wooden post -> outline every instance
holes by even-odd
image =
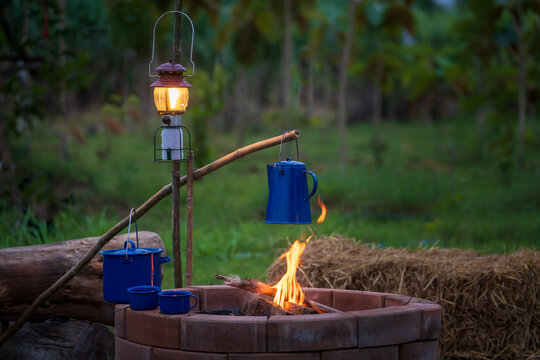
[[[186,285],[188,286],[192,285],[193,277],[193,171],[194,155],[193,151],[190,151],[189,156],[189,160],[187,163],[187,193],[186,200],[187,214],[187,218],[186,253]]]
[[[173,258],[174,280],[175,287],[179,288],[183,287],[182,282],[183,282],[182,275],[182,264],[180,242],[180,161],[173,161],[172,180],[172,240]]]
[[[180,161],[178,160],[173,161],[172,180],[172,238],[173,258],[174,280],[175,287],[179,288],[183,287],[182,266],[180,240]],[[175,14],[174,27],[173,58],[174,63],[181,63],[181,47],[182,25],[182,14]],[[183,7],[183,0],[175,0],[175,11],[182,11]]]

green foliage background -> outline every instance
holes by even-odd
[[[336,131],[338,77],[347,26],[348,1],[303,0],[291,2],[292,63],[284,63],[284,7],[281,1],[208,0],[183,2],[196,27],[194,53],[197,66],[185,122],[192,132],[197,168],[249,142],[281,134],[285,127],[301,128],[301,160],[319,175],[321,197],[330,208],[327,222],[311,226],[272,226],[263,223],[267,195],[265,165],[278,159],[276,147],[237,161],[195,184],[195,283],[213,283],[213,272],[264,278],[264,270],[287,243],[312,231],[318,234],[341,233],[378,246],[435,246],[472,248],[487,252],[511,251],[521,246],[538,247],[540,240],[539,156],[540,131],[536,114],[539,93],[540,6],[535,0],[494,1],[366,0],[357,3],[354,14],[354,37],[347,74],[347,139],[349,159],[344,165],[337,150],[343,141]],[[152,27],[159,15],[173,7],[172,1],[71,1],[49,0],[35,3],[15,0],[2,2],[0,30],[0,247],[19,246],[99,235],[170,181],[170,166],[152,163],[152,134],[159,123],[152,102],[148,76]],[[160,233],[170,253],[170,204],[167,199],[140,220],[140,228]],[[158,25],[155,66],[171,58],[173,16]],[[290,70],[292,110],[283,107],[283,68]],[[188,67],[190,28],[184,21],[183,62]],[[525,127],[520,126],[518,104],[525,102]],[[165,286],[172,286],[170,266],[165,265]]]

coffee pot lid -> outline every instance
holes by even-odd
[[[286,160],[284,160],[276,162],[272,165],[277,166],[300,166],[305,167],[305,163],[298,161],[292,160],[290,157]]]

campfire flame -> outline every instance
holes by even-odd
[[[311,235],[304,241],[296,240],[288,250],[280,256],[280,260],[286,257],[287,267],[287,271],[276,285],[272,286],[277,290],[273,302],[274,304],[288,311],[291,310],[291,304],[303,305],[305,297],[300,285],[296,279],[296,274],[298,266],[301,265],[300,259],[309,241],[313,235]],[[321,208],[321,214],[316,223],[321,223],[325,220],[327,209],[319,195],[318,200],[318,204]]]
[[[300,264],[300,258],[303,253],[306,246],[312,236],[311,234],[305,241],[296,240],[287,252],[283,253],[280,258],[281,259],[286,258],[287,266],[287,271],[276,285],[272,286],[276,289],[276,294],[273,301],[277,305],[287,310],[291,310],[289,303],[303,305],[305,296],[300,286],[296,279],[296,274],[297,268]]]
[[[321,213],[318,219],[317,218],[317,223],[322,223],[325,219],[327,211],[327,209],[325,205],[321,199],[319,194],[317,202],[318,204],[321,208]]]

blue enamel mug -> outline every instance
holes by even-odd
[[[151,286],[145,285],[143,286],[136,286],[128,288],[127,291],[129,294],[129,300],[130,308],[134,310],[151,310],[157,308],[158,304],[158,293],[161,289],[157,286]]]
[[[166,290],[158,292],[159,300],[160,312],[164,314],[181,314],[188,313],[192,309],[196,307],[198,302],[197,297],[189,291],[181,290]],[[195,298],[195,304],[192,306],[190,306],[190,302],[191,298]]]

